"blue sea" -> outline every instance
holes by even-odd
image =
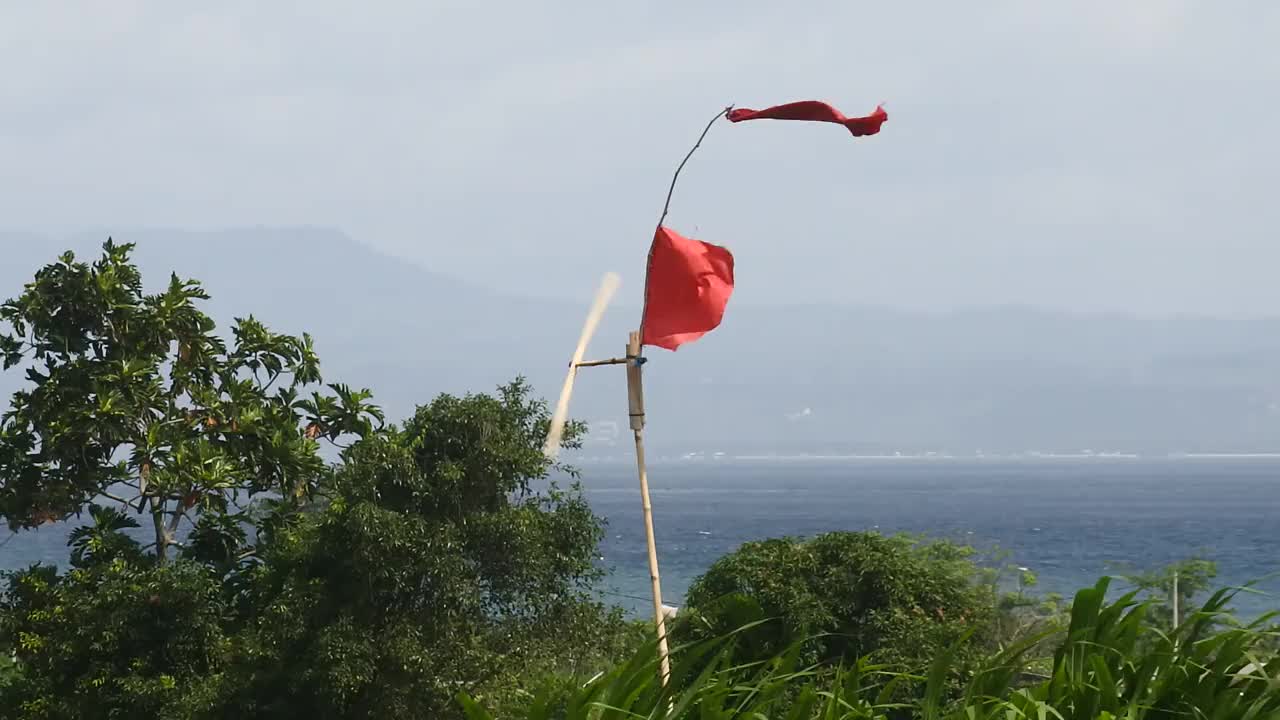
[[[1007,562],[1029,568],[1039,576],[1038,591],[1069,594],[1123,565],[1146,570],[1197,554],[1218,561],[1221,584],[1242,584],[1280,573],[1280,458],[1078,459],[1044,460],[911,459],[889,460],[731,460],[650,464],[651,492],[665,602],[679,606],[690,582],[718,558],[748,541],[781,536],[809,536],[836,530],[925,533],[986,548],[998,547],[1013,554]],[[610,573],[603,589],[606,598],[643,617],[651,607],[641,507],[634,466],[626,463],[582,464],[582,484],[595,511],[609,522],[599,561]],[[65,564],[67,524],[0,538],[0,569],[14,569],[38,561]],[[1245,594],[1234,605],[1240,615],[1250,617],[1280,606],[1280,596]],[[1280,582],[1273,578],[1258,586],[1269,593],[1280,593]]]
[[[998,547],[1013,554],[1006,562],[1029,568],[1039,577],[1038,591],[1069,594],[1116,570],[1117,563],[1132,569],[1151,569],[1198,554],[1218,562],[1220,584],[1242,584],[1280,573],[1280,458],[1237,458],[993,460],[881,460],[709,461],[650,465],[649,475],[664,601],[678,606],[690,582],[715,560],[747,541],[780,536],[809,536],[836,530],[925,533],[985,548]],[[583,466],[582,484],[595,511],[609,520],[601,562],[611,570],[605,597],[641,615],[651,612],[644,530],[635,468],[625,464]],[[1280,595],[1241,594],[1233,606],[1241,616],[1252,617],[1280,606]],[[1280,594],[1280,582],[1272,578],[1257,587]]]

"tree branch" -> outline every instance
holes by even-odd
[[[285,374],[284,370],[273,374],[268,382],[264,385],[260,384],[260,391],[264,393],[268,391],[281,376]]]
[[[129,508],[132,508],[132,500],[127,500],[112,493],[104,491],[100,493],[103,497],[105,497]]]
[[[170,538],[170,542],[174,543],[176,533],[181,521],[185,516],[194,526],[194,521],[189,518],[185,509],[179,505],[174,512],[173,517],[168,530]]]
[[[167,560],[167,550],[170,539],[164,524],[164,510],[162,501],[153,495],[150,500],[155,538],[155,549],[157,561],[157,565],[164,565]]]

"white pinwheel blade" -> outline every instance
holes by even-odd
[[[569,404],[573,386],[579,364],[582,360],[588,345],[608,304],[620,285],[620,277],[615,273],[610,272],[604,276],[593,300],[572,358],[566,378],[550,424],[547,437],[543,449],[544,456],[554,462],[558,455],[565,425],[567,421]]]

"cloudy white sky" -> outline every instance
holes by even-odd
[[[1009,302],[1076,309],[1151,312],[1280,313],[1280,143],[1275,134],[1280,106],[1280,2],[1113,0],[954,2],[576,2],[24,2],[0,0],[0,228],[49,232],[147,227],[203,228],[301,224],[339,227],[363,242],[436,270],[527,293],[581,296],[610,268],[634,286],[670,172],[711,113],[730,102],[749,107],[817,97],[858,115],[887,100],[890,120],[881,135],[854,141],[841,128],[760,122],[716,127],[683,178],[670,221],[676,228],[735,250],[741,302],[834,301],[932,308]]]

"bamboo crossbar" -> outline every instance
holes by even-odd
[[[608,358],[610,359],[578,362],[574,367],[589,367],[626,364],[629,361],[625,358]]]

